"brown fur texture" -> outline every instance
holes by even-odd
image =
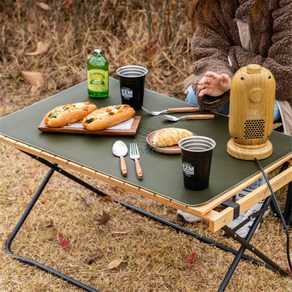
[[[206,71],[213,71],[219,74],[226,73],[232,78],[233,74],[240,68],[252,63],[258,64],[270,70],[273,74],[276,80],[276,99],[281,109],[282,102],[287,101],[284,106],[290,105],[290,112],[292,105],[292,97],[291,80],[292,76],[291,55],[291,39],[292,35],[291,24],[291,18],[292,4],[291,0],[277,0],[261,1],[265,4],[261,6],[259,2],[255,0],[225,0],[218,1],[211,13],[211,22],[204,25],[201,16],[195,15],[200,20],[192,41],[193,65],[192,64],[193,74],[184,81],[187,88],[190,84],[198,95],[197,84],[201,79]],[[217,110],[225,104],[229,99],[229,92],[227,92],[219,97],[209,97],[203,96],[199,101],[203,109],[213,110]],[[248,51],[243,48],[241,43],[237,26],[238,20],[248,24],[250,36],[250,48]],[[286,129],[291,129],[291,122],[283,116],[284,111],[281,110],[283,121],[287,124]],[[202,3],[206,5],[209,1],[199,1],[199,8]],[[259,9],[258,16],[255,12],[256,8]]]

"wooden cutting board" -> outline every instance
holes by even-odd
[[[138,127],[140,122],[141,116],[134,116],[134,120],[130,129],[107,129],[96,131],[90,131],[84,128],[83,127],[81,123],[76,123],[66,126],[56,128],[52,128],[47,126],[44,121],[41,122],[38,128],[40,131],[44,132],[63,133],[72,134],[103,135],[124,136],[132,136],[136,135]]]

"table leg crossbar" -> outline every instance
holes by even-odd
[[[262,219],[264,213],[269,206],[273,197],[273,203],[276,208],[280,210],[278,203],[275,197],[274,192],[272,195],[266,198],[262,207],[259,211],[250,216],[238,227],[231,229],[225,225],[222,229],[228,234],[241,244],[241,246],[228,271],[218,291],[224,291],[230,279],[245,251],[247,249],[253,253],[261,259],[276,271],[280,273],[283,277],[288,275],[287,271],[284,270],[275,263],[268,257],[252,245],[249,243],[253,236]],[[254,221],[245,239],[244,239],[235,233],[238,229],[244,225],[253,218]]]
[[[37,267],[74,285],[86,291],[98,291],[98,290],[42,264],[36,261],[14,254],[11,249],[11,244],[40,196],[54,173],[56,171],[60,173],[88,189],[101,196],[110,197],[113,201],[122,205],[127,208],[177,230],[193,237],[205,243],[212,245],[236,256],[227,273],[218,291],[224,291],[230,279],[240,260],[243,259],[249,261],[254,264],[260,265],[279,273],[282,275],[287,276],[287,272],[285,271],[266,256],[249,243],[255,231],[261,220],[264,211],[273,199],[273,203],[280,210],[275,197],[273,194],[266,199],[262,210],[255,220],[245,240],[243,239],[232,230],[226,226],[222,228],[226,233],[230,235],[242,245],[238,251],[209,238],[203,236],[190,230],[176,224],[146,211],[129,204],[123,201],[113,198],[61,168],[57,165],[49,162],[46,160],[31,154],[25,153],[39,161],[50,168],[49,172],[43,180],[39,188],[36,192],[31,201],[10,235],[6,243],[6,252],[12,257],[24,263]],[[249,250],[259,257],[262,261],[256,259],[244,254],[245,249]]]

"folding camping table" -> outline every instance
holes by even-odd
[[[196,233],[138,208],[118,199],[112,198],[116,202],[128,208],[194,237],[199,240],[217,247],[234,254],[235,258],[218,290],[223,292],[240,260],[244,259],[256,264],[262,265],[285,276],[288,273],[255,247],[249,243],[267,207],[271,203],[283,219],[274,192],[278,190],[292,181],[292,155],[291,150],[292,138],[277,132],[273,132],[270,139],[273,145],[273,155],[259,162],[267,176],[273,171],[273,177],[269,179],[270,188],[267,182],[236,203],[232,201],[232,197],[243,189],[263,176],[256,162],[239,160],[234,158],[227,154],[226,145],[229,139],[228,124],[228,118],[221,115],[216,115],[214,120],[182,121],[176,124],[166,121],[160,116],[151,116],[139,109],[136,113],[141,119],[136,136],[119,137],[113,136],[49,133],[45,133],[38,130],[38,126],[47,112],[58,105],[88,100],[87,93],[87,83],[83,82],[49,98],[4,117],[0,121],[0,140],[5,143],[22,151],[47,166],[49,171],[7,241],[6,251],[14,258],[37,267],[88,291],[97,291],[91,287],[40,263],[13,253],[11,249],[12,242],[55,171],[102,196],[109,196],[65,170],[64,167],[103,181],[161,203],[197,216],[208,222],[209,230],[215,232],[222,229],[242,245],[238,251]],[[146,137],[152,132],[163,127],[177,127],[189,129],[196,134],[208,136],[216,141],[216,148],[214,149],[210,179],[210,185],[207,189],[200,191],[191,191],[184,188],[181,165],[181,158],[179,154],[161,154],[150,148],[146,142]],[[112,145],[117,139],[121,139],[128,144],[134,141],[138,143],[144,176],[142,180],[138,179],[133,168],[128,167],[128,177],[122,177],[118,164],[111,151]],[[242,239],[226,226],[230,222],[263,199],[265,200],[262,210],[257,213],[252,227],[246,239]],[[145,90],[144,107],[154,110],[158,110],[173,107],[190,106],[184,102],[149,90]],[[110,94],[108,98],[100,100],[90,100],[96,103],[98,107],[120,103],[119,84],[117,80],[110,78]],[[258,256],[259,260],[244,254],[246,248]]]

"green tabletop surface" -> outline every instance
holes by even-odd
[[[228,128],[228,118],[217,114],[213,120],[200,120],[172,122],[164,120],[161,116],[153,116],[149,115],[141,109],[135,113],[142,117],[136,136],[109,136],[54,133],[44,133],[38,130],[39,125],[46,113],[55,107],[64,104],[82,101],[92,101],[99,107],[121,103],[118,81],[110,77],[110,84],[109,97],[104,99],[89,99],[87,92],[87,82],[83,82],[57,94],[0,119],[0,133],[13,139],[24,143],[87,167],[109,176],[113,177],[190,206],[201,205],[211,200],[240,183],[259,172],[256,162],[235,159],[228,154],[226,150],[227,143],[230,138]],[[216,141],[216,146],[214,150],[210,178],[210,184],[207,189],[199,191],[190,191],[184,187],[181,158],[180,154],[171,155],[158,153],[149,148],[146,142],[147,135],[153,131],[166,127],[176,127],[188,129],[198,135],[208,136]],[[136,175],[134,161],[130,159],[129,154],[125,157],[128,168],[128,177],[123,177],[120,171],[119,159],[112,154],[112,146],[116,140],[122,140],[129,146],[129,142],[138,142],[141,157],[140,161],[144,176],[143,180],[139,180]],[[291,153],[292,143],[292,137],[274,131],[269,139],[273,145],[273,155],[261,161],[262,166],[266,167],[270,165]],[[172,107],[189,106],[186,102],[145,89],[144,106],[151,110],[160,110]]]

